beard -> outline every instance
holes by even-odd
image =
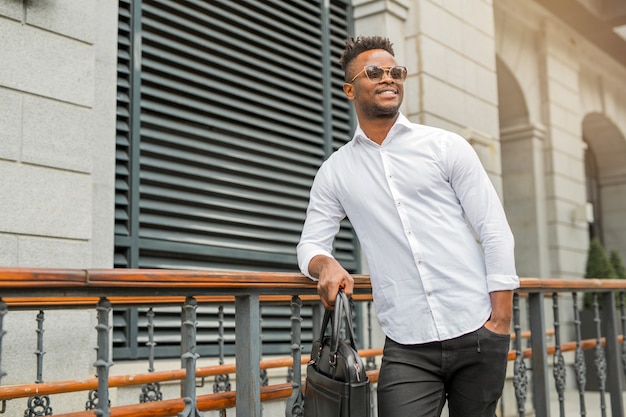
[[[382,106],[375,104],[361,105],[361,110],[364,115],[370,119],[382,119],[386,120],[394,118],[397,114],[400,107],[400,102],[396,105],[390,106]]]

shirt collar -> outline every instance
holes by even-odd
[[[394,124],[388,133],[383,144],[391,141],[396,134],[410,129],[412,124],[404,115],[400,112]],[[368,138],[366,134],[362,130],[360,125],[357,125],[353,138],[355,140],[366,143],[370,143],[376,145],[373,141]]]

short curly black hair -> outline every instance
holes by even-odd
[[[351,37],[345,40],[345,48],[340,58],[339,62],[342,69],[346,72],[351,62],[360,54],[366,51],[376,49],[382,49],[388,52],[393,56],[395,56],[392,43],[388,38],[380,36],[359,36],[357,37]]]

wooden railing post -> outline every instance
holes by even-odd
[[[260,348],[259,344],[260,336],[260,304],[258,295],[237,295],[235,302],[235,319],[236,361],[237,365],[236,372],[236,417],[261,417],[260,387]]]
[[[604,329],[607,367],[607,385],[611,400],[611,409],[613,417],[624,417],[624,410],[622,392],[624,385],[624,378],[620,350],[615,298],[614,296],[615,292],[611,291],[602,293],[603,314],[602,321]]]
[[[532,352],[531,362],[533,371],[532,376],[533,402],[536,417],[550,417],[549,383],[547,351],[544,303],[544,292],[531,292],[528,297],[530,317],[531,344]]]

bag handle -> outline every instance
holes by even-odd
[[[354,331],[352,324],[351,309],[348,298],[342,290],[340,289],[337,295],[335,305],[334,311],[326,309],[321,329],[320,340],[324,338],[329,321],[331,321],[332,328],[330,348],[334,358],[338,352],[340,336],[339,336],[342,319],[345,319],[346,325],[347,340],[350,344],[352,348],[356,350],[356,347]]]

